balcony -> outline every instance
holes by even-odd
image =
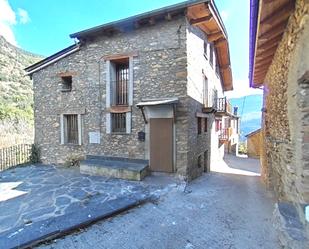
[[[206,98],[204,98],[204,103],[203,112],[206,113],[215,113],[217,109],[217,91],[213,89],[214,90],[209,91],[208,94],[204,94],[206,95]]]
[[[233,108],[231,104],[227,99],[228,98],[225,97],[221,98],[217,98],[217,110],[216,115],[219,116],[223,116],[227,115],[232,116],[237,116],[237,108]]]
[[[218,133],[219,140],[224,141],[228,141],[232,135],[233,133],[233,128],[229,127],[230,128],[224,128],[219,130],[218,132],[219,134]]]

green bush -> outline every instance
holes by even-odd
[[[41,162],[40,157],[40,150],[38,145],[37,144],[33,144],[31,148],[31,152],[30,159],[31,163],[39,163]]]
[[[239,143],[238,152],[240,154],[247,154],[247,146],[245,142],[241,142]]]

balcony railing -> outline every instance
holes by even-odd
[[[228,98],[224,97],[222,98],[218,98],[217,101],[217,113],[221,113],[235,115],[233,108],[231,104],[227,99]],[[237,116],[237,113],[236,114]]]
[[[228,139],[232,136],[233,132],[233,128],[229,127],[230,128],[225,128],[221,129],[217,132],[219,132],[218,138],[219,137],[220,140],[230,140]]]
[[[215,112],[213,111],[217,110],[217,91],[213,89],[212,90],[208,92],[209,93],[204,95],[206,95],[204,101],[204,112]]]

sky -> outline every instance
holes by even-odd
[[[45,56],[48,56],[74,43],[74,40],[68,37],[70,34],[108,22],[113,21],[162,7],[181,2],[182,0],[90,0],[40,0],[0,0],[0,35],[2,35],[12,44],[31,52]],[[216,0],[215,2],[226,27],[228,33],[233,77],[234,91],[226,93],[229,98],[255,94],[262,94],[262,90],[249,89],[248,77],[249,63],[248,64],[249,42],[249,0],[237,0],[237,2],[229,0]]]

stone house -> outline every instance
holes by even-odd
[[[305,242],[303,231],[307,229],[307,237],[309,233],[309,123],[309,13],[309,0],[303,0],[289,1],[285,0],[269,1],[261,1],[251,0],[250,69],[250,83],[252,87],[262,87],[264,91],[264,100],[262,112],[262,130],[263,148],[261,157],[262,167],[262,176],[266,184],[274,190],[278,200],[277,208],[287,224],[290,224],[288,229],[290,233],[284,234],[280,239],[290,248],[308,248],[309,241]],[[286,242],[286,238],[290,238],[290,242]]]
[[[207,0],[196,0],[181,3],[75,33],[70,35],[77,43],[25,69],[28,75],[32,76],[34,88],[35,140],[40,148],[42,161],[46,163],[62,163],[72,156],[84,157],[88,155],[147,160],[152,171],[173,172],[190,180],[209,170],[210,164],[224,153],[224,144],[228,144],[230,136],[226,131],[232,122],[238,125],[238,119],[224,95],[224,91],[232,90],[233,86],[227,33],[213,1]]]
[[[258,129],[246,135],[247,141],[247,153],[248,157],[259,158],[260,158],[260,156],[262,148],[262,136],[261,129]]]

